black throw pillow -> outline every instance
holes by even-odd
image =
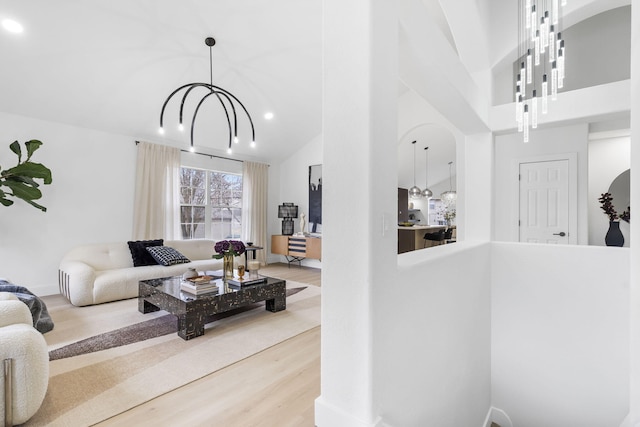
[[[167,266],[184,263],[188,263],[191,261],[178,251],[173,248],[164,246],[155,246],[146,248],[146,249],[159,265]]]
[[[156,240],[149,240],[129,241],[127,242],[131,253],[134,267],[142,266],[155,265],[159,264],[156,261],[146,249],[147,247],[158,246],[163,246],[163,239],[158,239]]]

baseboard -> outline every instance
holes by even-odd
[[[490,407],[484,422],[483,427],[490,427],[492,423],[496,423],[501,427],[513,427],[513,424],[506,412],[500,409],[494,407]]]
[[[60,293],[58,285],[32,285],[28,286],[29,291],[36,295],[40,297],[45,296],[52,295],[56,295]]]
[[[315,401],[315,427],[338,427],[342,426],[357,427],[388,427],[379,416],[372,422],[367,422],[356,418],[337,407],[328,403],[320,396]]]

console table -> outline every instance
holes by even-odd
[[[321,238],[317,237],[302,236],[290,235],[271,235],[271,253],[276,254],[285,255],[290,267],[291,262],[296,262],[300,265],[301,261],[306,258],[311,259],[321,259]]]

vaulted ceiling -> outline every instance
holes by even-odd
[[[295,147],[316,137],[321,131],[321,0],[280,0],[258,1],[218,0],[120,0],[98,1],[66,0],[4,0],[0,6],[0,20],[11,17],[24,25],[23,34],[0,33],[1,68],[0,73],[0,111],[131,136],[138,139],[188,147],[189,132],[181,133],[174,130],[178,122],[179,99],[168,105],[165,137],[158,135],[160,109],[166,97],[180,85],[195,82],[209,82],[209,50],[203,40],[210,35],[218,41],[213,50],[213,83],[230,91],[243,102],[255,121],[257,147],[253,150],[247,145],[251,138],[244,125],[246,121],[239,116],[241,142],[234,147],[235,155],[269,160],[284,156]],[[215,102],[208,106],[208,101],[197,116],[195,139],[198,150],[206,152],[225,151],[228,139],[224,113]],[[272,121],[264,118],[266,111],[274,114]]]
[[[213,83],[230,91],[242,101],[253,117],[258,145],[254,150],[248,146],[250,135],[240,116],[240,144],[234,147],[234,156],[272,161],[286,156],[321,133],[322,61],[322,0],[111,0],[107,1],[57,0],[3,0],[0,4],[0,19],[12,18],[21,22],[26,30],[21,34],[0,33],[1,66],[0,71],[0,111],[131,136],[137,139],[188,147],[189,134],[176,131],[179,99],[168,106],[165,137],[158,135],[160,109],[165,99],[174,89],[186,83],[209,82],[209,51],[203,40],[210,35],[218,41],[213,51]],[[419,0],[474,79],[485,79],[489,70],[513,61],[517,40],[517,2],[510,0],[463,0],[457,1]],[[196,123],[195,142],[199,152],[225,153],[228,137],[223,112],[213,103],[203,106]],[[609,8],[631,3],[627,0],[569,0],[565,27]],[[272,121],[264,118],[266,111],[274,114]]]

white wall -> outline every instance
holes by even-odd
[[[269,207],[270,225],[271,234],[281,234],[281,225],[282,219],[277,219],[277,206],[285,202],[292,202],[298,206],[299,217],[304,211],[307,218],[307,232],[309,213],[308,207],[309,197],[308,192],[309,166],[322,164],[322,137],[318,136],[277,165],[278,173],[277,181],[278,185],[277,190],[270,199]],[[268,262],[286,262],[285,256],[271,254],[269,249]],[[322,261],[307,259],[302,262],[302,265],[320,268]],[[300,231],[299,218],[294,220],[294,232]],[[358,210],[354,208],[351,214],[347,213],[348,217],[357,216]]]
[[[422,251],[410,252],[398,256],[398,272],[393,281],[378,290],[375,298],[382,309],[375,313],[377,327],[375,351],[380,368],[376,378],[377,387],[381,390],[379,405],[384,423],[390,426],[481,426],[490,405],[490,347],[491,325],[490,280],[491,276],[490,245],[458,243]]]
[[[518,161],[534,159],[539,156],[572,153],[577,153],[578,162],[577,213],[578,244],[587,244],[588,240],[587,203],[587,157],[588,123],[539,129],[531,132],[528,144],[523,142],[521,133],[514,133],[496,136],[494,160],[495,169],[494,178],[495,182],[494,213],[493,218],[494,240],[501,241],[518,241],[518,230],[517,226],[518,210]]]
[[[11,207],[0,207],[0,274],[40,295],[58,293],[57,272],[60,259],[70,249],[78,245],[99,242],[125,241],[131,238],[132,226],[136,147],[133,138],[0,113],[0,164],[5,168],[17,163],[17,157],[9,150],[8,145],[15,140],[22,142],[31,139],[40,139],[44,145],[34,154],[33,161],[42,163],[52,170],[52,185],[42,187],[43,196],[41,202],[48,210],[44,213],[18,199]]]
[[[492,405],[507,413],[516,427],[619,426],[629,411],[629,285],[630,251],[624,248],[502,243],[493,243],[491,259],[492,282],[491,289],[491,361]]]
[[[52,170],[52,185],[41,187],[43,194],[41,202],[47,209],[46,214],[17,199],[11,207],[0,207],[0,277],[5,277],[39,295],[58,294],[58,265],[65,253],[73,247],[85,244],[126,241],[131,239],[135,177],[136,147],[134,137],[112,134],[19,116],[0,113],[0,166],[11,167],[18,159],[7,146],[15,140],[22,142],[32,139],[40,139],[44,144],[34,155],[33,160],[44,164]],[[242,173],[242,163],[182,152],[182,161],[189,166]],[[279,182],[278,167],[270,167],[270,203],[275,203]],[[277,220],[277,208],[270,205],[270,224]]]
[[[605,238],[609,225],[609,221],[598,200],[601,194],[607,192],[613,180],[623,172],[630,168],[630,136],[590,140],[588,146],[588,228],[589,234],[588,245],[605,246]],[[630,241],[629,224],[621,220],[620,226],[625,240],[624,247],[630,247]],[[616,210],[621,213],[621,209]]]
[[[631,254],[630,272],[631,280],[631,289],[629,303],[631,308],[630,333],[631,385],[629,426],[640,427],[640,261],[640,246],[635,244],[630,248]],[[640,170],[640,119],[640,9],[638,0],[634,0],[632,10],[631,84],[630,90],[631,98],[631,170],[636,171]],[[636,190],[640,187],[640,174],[633,172],[631,176],[631,206],[640,206],[640,191]],[[634,227],[630,230],[633,242],[640,242],[640,228]]]

